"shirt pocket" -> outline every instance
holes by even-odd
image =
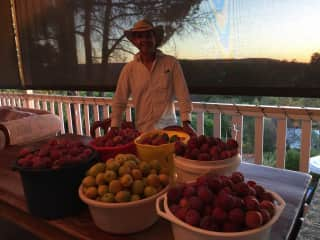
[[[164,71],[160,74],[160,76],[158,84],[160,90],[167,90],[169,88],[172,81],[172,71],[169,69],[168,69]]]

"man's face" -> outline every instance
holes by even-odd
[[[155,38],[154,33],[153,31],[144,31],[142,32],[134,32],[133,35],[133,41],[134,43],[140,51],[141,53],[145,54],[152,53],[155,51],[156,47],[156,42]]]

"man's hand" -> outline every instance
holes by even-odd
[[[95,138],[96,136],[96,129],[101,128],[106,132],[110,125],[111,121],[110,119],[104,119],[106,120],[97,121],[93,122],[93,123],[90,129],[90,133],[91,137]]]
[[[192,136],[196,136],[196,132],[191,125],[191,122],[189,121],[183,121],[183,127],[182,127],[184,131],[190,135],[192,138]]]

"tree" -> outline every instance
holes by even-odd
[[[199,30],[199,21],[207,20],[210,13],[199,15],[199,6],[202,0],[156,0],[144,1],[122,0],[74,0],[75,12],[74,10],[75,26],[75,33],[83,44],[83,48],[78,50],[81,56],[85,56],[84,60],[85,68],[84,81],[92,83],[97,81],[106,83],[108,88],[112,88],[115,84],[117,77],[117,70],[109,63],[120,62],[125,62],[129,56],[133,54],[135,50],[131,43],[128,42],[123,33],[125,29],[130,28],[134,22],[143,18],[148,18],[157,25],[160,24],[164,26],[165,33],[164,42],[168,41],[175,33],[181,34],[185,31],[192,31]]]
[[[164,43],[176,32],[180,33],[184,30],[196,29],[197,22],[205,17],[198,18],[197,15],[201,0],[175,0],[171,1],[165,0],[136,1],[128,0],[77,0],[76,3],[77,34],[85,38],[85,49],[86,60],[90,60],[87,55],[96,52],[102,53],[99,55],[101,66],[101,77],[105,78],[108,72],[108,63],[116,61],[124,61],[128,55],[133,54],[133,48],[124,37],[123,33],[125,29],[131,27],[133,23],[142,18],[148,18],[156,24],[160,24],[164,25],[165,35]],[[91,45],[87,42],[90,35]],[[92,46],[95,51],[89,51]],[[90,21],[91,27],[87,26]],[[89,36],[88,30],[92,31]]]
[[[320,53],[316,52],[312,54],[310,62],[311,65],[319,65],[320,63]]]

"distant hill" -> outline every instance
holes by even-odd
[[[194,85],[199,87],[203,86],[210,87],[210,86],[223,87],[282,87],[295,86],[303,79],[307,64],[302,63],[286,62],[270,59],[241,59],[237,60],[182,60],[180,61],[187,79],[190,85]]]

